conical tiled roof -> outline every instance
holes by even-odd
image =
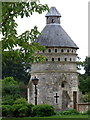
[[[47,24],[45,27],[42,31],[40,35],[36,41],[36,42],[40,43],[40,44],[45,46],[48,47],[66,47],[78,49],[77,45],[75,44],[69,36],[60,25],[61,24],[55,24],[51,23],[53,24]],[[52,7],[50,10],[50,13],[47,13],[46,16],[51,15],[56,15],[60,16],[60,14],[61,13],[57,12],[56,8]]]

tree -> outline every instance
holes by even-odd
[[[40,45],[37,43],[35,43],[35,40],[38,36],[40,34],[36,26],[30,31],[26,31],[20,35],[17,34],[17,30],[16,29],[18,25],[17,24],[15,21],[15,17],[16,19],[19,15],[22,18],[26,16],[26,17],[30,17],[33,13],[33,12],[37,12],[40,14],[45,11],[48,10],[48,7],[49,6],[40,4],[37,0],[33,2],[31,2],[27,0],[26,2],[3,2],[2,5],[2,31],[1,31],[3,36],[1,41],[0,42],[2,42],[2,60],[3,64],[2,70],[3,74],[2,77],[5,78],[3,77],[13,76],[15,80],[20,81],[24,81],[24,83],[27,83],[30,78],[28,78],[28,74],[27,69],[30,69],[30,67],[29,67],[31,62],[43,61],[47,59],[44,56],[40,55],[35,55],[34,52],[37,51],[44,50],[45,48],[45,47]]]
[[[90,76],[90,57],[86,57],[84,64],[84,68],[85,72],[86,75]]]
[[[82,93],[86,94],[84,93],[89,93],[90,91],[90,57],[86,57],[84,62],[81,62],[84,64],[82,64],[84,68],[85,72],[84,74],[79,74],[79,78],[80,86],[79,87],[82,92]]]
[[[15,81],[13,77],[7,77],[3,79],[2,80],[2,100],[3,104],[7,104],[12,105],[14,101],[18,98],[22,98],[21,97],[26,99],[27,95],[26,92],[27,88],[25,84],[22,82],[17,82],[16,79]]]
[[[2,57],[4,62],[5,57],[6,58],[11,57],[13,61],[14,61],[18,62],[18,58],[22,58],[24,62],[28,62],[26,61],[32,62],[37,61],[37,58],[40,61],[46,60],[44,59],[46,58],[41,55],[34,55],[34,52],[37,51],[45,49],[46,48],[42,46],[37,43],[35,43],[35,40],[38,36],[40,34],[36,26],[30,31],[26,31],[20,35],[18,36],[16,29],[18,25],[17,24],[14,18],[18,18],[16,17],[21,16],[22,19],[24,16],[29,17],[34,13],[32,12],[38,12],[40,14],[45,11],[48,10],[48,6],[47,5],[43,5],[41,4],[37,1],[31,2],[27,0],[26,2],[8,2],[3,2],[2,5],[2,33],[3,37],[1,43],[2,41],[2,52],[3,56]]]
[[[4,104],[12,104],[15,99],[19,97],[20,97],[20,90],[18,82],[13,79],[13,77],[7,77],[3,79],[2,82],[2,100]]]
[[[9,77],[7,76],[12,77],[12,75],[14,79],[19,82],[25,82],[23,83],[27,84],[30,78],[30,72],[29,74],[30,70],[29,72],[31,66],[29,65],[31,64],[26,64],[22,62],[22,59],[19,60],[18,58],[18,63],[14,62],[11,58],[5,58],[2,67],[3,65],[2,70],[2,74],[3,72],[2,76],[3,80],[5,77]]]

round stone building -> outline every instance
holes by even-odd
[[[37,42],[46,47],[46,48],[47,49],[34,54],[41,54],[47,57],[47,59],[45,62],[41,63],[33,63],[31,69],[31,80],[29,81],[28,88],[28,102],[34,104],[35,104],[35,87],[32,82],[32,78],[33,78],[36,76],[39,80],[37,87],[38,94],[37,95],[37,104],[48,104],[52,105],[58,110],[76,109],[77,107],[78,97],[79,93],[78,84],[78,77],[76,61],[77,54],[76,52],[78,48],[77,46],[68,35],[61,26],[60,23],[60,19],[61,15],[57,10],[55,7],[51,7],[49,13],[46,14],[46,25],[44,29],[42,31],[40,35],[36,41]]]

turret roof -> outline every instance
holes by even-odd
[[[46,25],[42,32],[41,33],[41,34],[36,41],[40,43],[40,44],[45,46],[48,47],[66,47],[77,48],[78,49],[77,45],[76,45],[64,30],[60,25]]]
[[[40,43],[40,44],[45,46],[48,47],[66,47],[78,49],[77,45],[75,44],[69,36],[64,30],[61,26],[60,24],[47,24],[44,29],[43,29],[41,33],[36,41],[36,42]],[[50,12],[51,13],[47,13],[46,16],[51,16],[52,18],[53,14],[55,17],[55,15],[60,16],[60,14],[56,9],[55,7],[51,7]]]
[[[46,17],[51,16],[57,16],[61,17],[61,15],[55,7],[51,7],[50,10],[46,15]]]

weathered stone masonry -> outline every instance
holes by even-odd
[[[57,8],[52,7],[50,10],[50,12],[46,14],[47,25],[45,27],[36,41],[37,42],[38,42],[42,45],[46,46],[46,50],[45,51],[41,51],[34,54],[42,54],[47,57],[47,61],[42,63],[36,63],[32,64],[31,78],[35,77],[39,78],[38,89],[38,104],[49,104],[54,105],[57,110],[63,110],[75,108],[76,110],[78,99],[79,90],[78,87],[78,79],[76,62],[76,58],[77,56],[76,51],[78,48],[76,45],[67,34],[60,25],[60,19],[61,15],[60,14],[56,9]],[[28,102],[33,104],[35,103],[34,88],[33,84],[32,83],[30,79],[28,86]]]

